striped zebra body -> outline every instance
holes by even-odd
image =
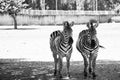
[[[63,31],[57,30],[59,31],[54,31],[50,36],[50,47],[53,54],[54,61],[55,65],[54,76],[57,76],[57,72],[58,74],[58,75],[61,79],[62,76],[62,72],[61,74],[62,69],[63,57],[66,57],[67,63],[67,77],[71,76],[70,75],[69,73],[70,59],[72,51],[73,38],[72,37],[72,28],[71,28],[73,25],[73,21],[70,25],[68,22],[64,22]],[[58,67],[58,71],[57,69]]]
[[[50,47],[52,52],[57,52],[55,51],[56,49],[56,45],[55,44],[56,38],[60,38],[61,32],[59,29],[58,31],[54,31],[50,36]]]
[[[92,75],[93,78],[97,77],[96,76],[95,72],[96,62],[97,55],[100,45],[99,46],[99,41],[96,35],[97,33],[96,28],[98,25],[98,23],[95,24],[97,25],[93,25],[94,21],[95,22],[97,21],[91,20],[87,25],[88,29],[84,30],[81,32],[79,34],[76,46],[77,49],[81,54],[83,58],[84,62],[84,76],[85,78]]]
[[[83,30],[79,35],[79,37],[77,41],[77,46],[76,46],[78,50],[82,53],[85,53],[83,55],[89,56],[91,54],[97,54],[99,47],[99,42],[97,37],[94,38],[93,42],[90,42],[93,44],[90,44],[89,40],[91,39],[89,39],[90,33],[89,35],[89,30]]]
[[[58,30],[59,31],[54,31],[51,35],[50,41],[51,43],[51,49],[53,52],[57,52],[58,55],[61,55],[64,57],[68,55],[70,53],[72,53],[72,44],[69,44],[69,39],[73,37],[71,37],[67,36],[66,32],[65,34],[63,30],[62,32]],[[61,54],[59,54],[59,53],[60,53]]]

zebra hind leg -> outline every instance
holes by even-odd
[[[57,76],[57,67],[58,61],[57,54],[53,54],[54,62],[55,67],[54,72],[54,76]]]

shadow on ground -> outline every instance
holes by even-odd
[[[63,77],[65,77],[62,79],[56,79],[53,75],[54,70],[54,66],[53,62],[27,62],[23,61],[25,62],[7,62],[3,63],[5,62],[0,63],[0,80],[65,80],[67,79],[63,79],[65,78],[66,75],[66,65],[64,62],[63,71]],[[120,62],[108,62],[102,61],[104,62],[97,62],[97,68],[96,72],[98,75],[96,79],[94,80],[120,80]],[[83,62],[71,62],[70,70],[71,78],[67,80],[93,80],[89,78],[90,79],[84,79],[83,74]]]

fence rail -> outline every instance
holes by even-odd
[[[21,10],[22,11],[18,14],[34,15],[114,15],[117,13],[114,11],[87,11],[73,10],[67,10],[69,11],[61,10],[28,10],[25,9]]]

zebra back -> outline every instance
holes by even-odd
[[[55,31],[50,34],[50,39],[54,40],[55,38],[61,35],[61,31],[59,30]]]
[[[56,38],[61,36],[62,32],[59,30],[55,31],[50,34],[50,48],[54,47],[53,46],[54,41]]]

